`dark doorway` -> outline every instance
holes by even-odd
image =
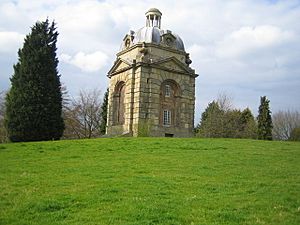
[[[169,133],[165,133],[165,137],[174,137],[174,134]]]

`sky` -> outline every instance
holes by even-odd
[[[167,29],[179,35],[184,41],[185,49],[190,55],[193,62],[191,66],[200,75],[196,79],[196,104],[195,123],[199,121],[201,114],[209,102],[213,101],[220,94],[225,94],[232,98],[233,104],[236,108],[242,109],[249,107],[256,116],[260,102],[260,96],[266,96],[270,101],[270,105],[272,113],[282,110],[300,110],[300,0],[187,0],[183,1],[161,0],[128,1],[114,0],[101,1],[93,0],[0,0],[0,91],[8,90],[10,86],[10,78],[13,73],[13,65],[17,63],[17,50],[22,47],[25,35],[30,33],[31,27],[38,21],[43,21],[47,18],[57,23],[58,36],[57,51],[61,81],[67,88],[71,96],[75,96],[82,90],[98,88],[104,93],[108,86],[109,80],[106,75],[115,60],[123,38],[131,30],[137,30],[145,25],[145,12],[152,7],[158,8],[162,13],[162,29]]]

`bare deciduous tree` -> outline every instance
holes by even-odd
[[[279,140],[289,140],[290,138],[291,132],[296,128],[300,127],[300,113],[297,111],[292,111],[288,110],[286,111],[281,111],[274,113],[272,118],[273,122],[273,138]]]
[[[222,92],[218,94],[217,98],[217,102],[221,110],[224,110],[222,111],[226,112],[234,108],[233,105],[233,97],[224,92]]]
[[[64,138],[90,138],[100,136],[101,111],[102,98],[101,91],[97,89],[91,90],[81,90],[78,97],[72,100],[65,108],[64,117],[65,115],[65,126],[66,126],[64,134]]]

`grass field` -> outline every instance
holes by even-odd
[[[239,224],[300,225],[300,143],[245,140],[215,139],[133,138],[122,138],[108,139],[102,139],[31,143],[0,144],[0,224],[36,224],[40,225],[51,224],[114,224],[121,225],[134,224],[138,225],[149,224],[214,224],[218,225],[225,224],[232,225]]]

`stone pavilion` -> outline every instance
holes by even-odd
[[[116,135],[139,136],[189,137],[193,136],[194,120],[195,96],[195,78],[198,76],[190,66],[191,62],[189,55],[185,50],[183,41],[178,35],[169,30],[165,30],[161,29],[161,20],[162,14],[157,8],[151,8],[146,13],[146,25],[137,31],[131,31],[123,38],[120,50],[114,63],[108,74],[110,80],[109,87],[107,135],[112,136]]]

